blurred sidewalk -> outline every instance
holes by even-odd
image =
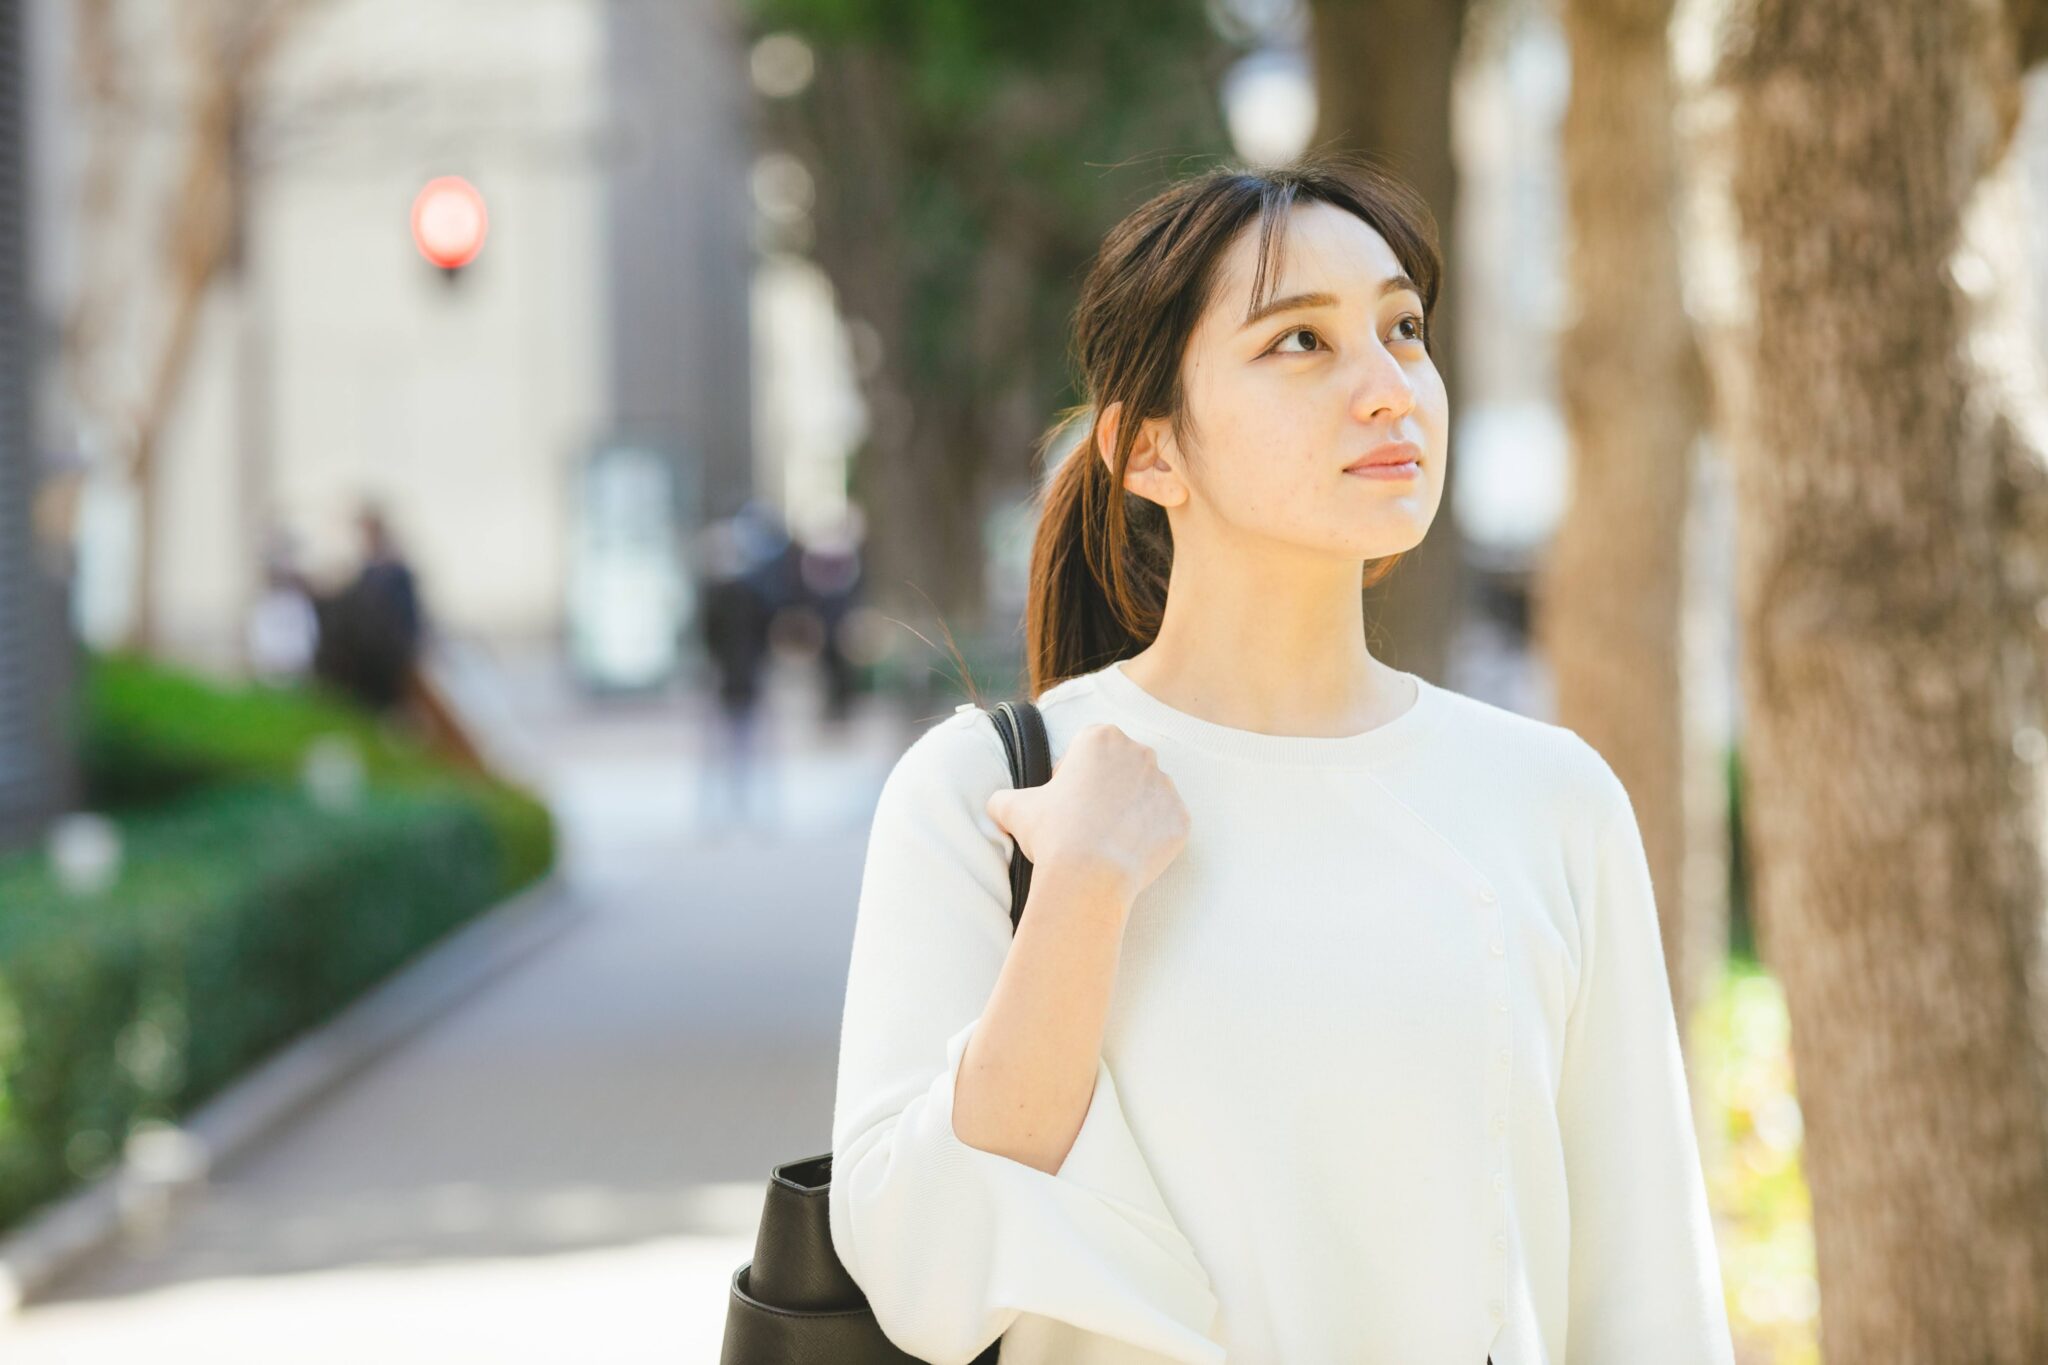
[[[697,806],[706,703],[695,697],[594,704],[579,698],[548,656],[469,657],[454,681],[471,713],[491,717],[490,743],[546,791],[562,822],[564,890],[585,913],[580,923],[223,1169],[161,1236],[111,1252],[0,1327],[0,1358],[12,1365],[100,1362],[327,1362],[712,1361],[718,1354],[729,1276],[748,1256],[770,1164],[828,1150],[837,1025],[867,821],[882,779],[916,724],[867,700],[843,733],[821,732],[809,678],[784,667],[774,677],[763,734],[783,806],[772,829],[714,834]]]

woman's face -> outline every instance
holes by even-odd
[[[1126,485],[1173,508],[1174,538],[1216,528],[1361,562],[1406,551],[1422,541],[1442,496],[1448,429],[1447,393],[1423,341],[1422,299],[1383,237],[1363,220],[1337,207],[1315,202],[1292,209],[1280,270],[1259,318],[1246,324],[1257,245],[1256,221],[1240,233],[1219,264],[1217,287],[1187,346],[1180,373],[1189,408],[1191,460],[1174,448],[1169,430],[1156,433],[1169,468],[1138,471]],[[1347,472],[1348,467],[1384,443],[1412,442],[1419,466],[1410,478],[1386,478]]]

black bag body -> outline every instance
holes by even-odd
[[[733,1278],[720,1365],[920,1365],[919,1361],[890,1342],[882,1332],[867,1301],[838,1258],[831,1239],[828,1203],[832,1156],[829,1152],[773,1167],[752,1261],[741,1266]],[[1042,717],[1033,702],[999,702],[990,713],[1003,742],[1015,787],[1043,785],[1052,775],[1049,742]],[[1010,869],[1012,934],[1020,922],[1031,877],[1031,863],[1014,846]],[[999,1340],[977,1357],[973,1365],[996,1365]]]

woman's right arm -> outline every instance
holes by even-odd
[[[1127,1123],[1100,1048],[1125,909],[1160,853],[1097,861],[1069,817],[1079,815],[1114,833],[1129,819],[1161,819],[1155,803],[1137,802],[1131,816],[1094,812],[1081,788],[1090,761],[1069,767],[1076,754],[1118,747],[1076,735],[1049,785],[1001,797],[1011,787],[1000,741],[987,714],[970,708],[932,725],[900,759],[885,783],[871,827],[849,964],[834,1113],[830,1222],[835,1249],[893,1343],[928,1362],[969,1361],[1025,1313],[1039,1314],[1187,1362],[1220,1362],[1223,1348],[1209,1337],[1217,1304],[1205,1272],[1167,1209]],[[1009,917],[1009,827],[1035,863],[1031,897],[1013,942]]]
[[[1034,866],[1027,906],[979,1024],[966,1049],[954,1093],[953,1126],[964,1143],[1057,1174],[1080,1129],[1091,1100],[1129,901],[1111,879],[1076,868]]]
[[[1097,724],[1075,734],[1047,783],[1035,788],[1000,787],[987,798],[986,810],[1020,845],[1034,866],[1029,902],[965,1059],[955,1093],[954,1126],[969,1144],[1056,1174],[1081,1126],[1091,1095],[1130,902],[1182,851],[1187,837],[1188,813],[1149,747],[1135,742],[1113,726]]]

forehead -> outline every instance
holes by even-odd
[[[1319,202],[1293,206],[1275,233],[1280,239],[1276,261],[1262,291],[1262,299],[1313,291],[1328,291],[1346,302],[1373,299],[1380,281],[1401,271],[1401,263],[1382,235],[1358,216],[1332,205]],[[1250,309],[1252,284],[1258,263],[1260,225],[1256,217],[1242,228],[1219,260],[1216,287],[1209,311],[1216,322],[1235,327]]]

